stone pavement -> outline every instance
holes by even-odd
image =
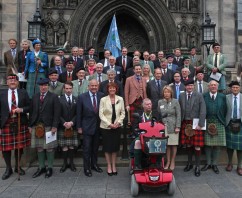
[[[78,197],[85,198],[127,198],[131,197],[130,192],[130,178],[127,167],[122,167],[118,168],[118,176],[109,176],[104,172],[100,174],[95,172],[93,173],[93,177],[87,178],[83,173],[83,168],[78,167],[78,172],[74,173],[68,170],[64,173],[59,173],[59,167],[55,167],[53,176],[46,180],[43,175],[32,180],[32,174],[36,171],[36,167],[32,167],[26,170],[26,175],[22,177],[20,181],[17,180],[17,173],[13,174],[7,181],[0,181],[0,197],[7,198],[14,198],[41,197],[60,198],[65,197],[74,198]],[[174,173],[177,185],[177,189],[174,198],[215,198],[219,197],[224,198],[242,198],[242,178],[236,174],[235,169],[230,173],[226,172],[223,166],[219,167],[221,173],[217,175],[210,170],[201,173],[203,174],[198,178],[193,176],[193,172],[185,173],[183,171],[183,167],[181,166],[176,168]],[[170,197],[164,192],[158,193],[142,192],[138,196],[142,198]],[[5,169],[1,168],[0,172],[1,176]]]

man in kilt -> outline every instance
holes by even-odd
[[[141,76],[142,72],[142,69],[140,64],[135,64],[133,69],[135,74],[134,75],[129,77],[126,79],[125,88],[125,103],[127,112],[130,112],[131,120],[131,124],[134,120],[132,116],[133,113],[138,111],[142,111],[142,100],[145,98],[147,98],[146,89],[146,80]]]
[[[23,148],[24,148],[30,145],[30,134],[27,126],[28,122],[27,114],[29,111],[29,97],[25,89],[17,89],[19,84],[17,75],[12,74],[7,77],[7,81],[8,89],[2,90],[0,94],[0,119],[1,123],[0,132],[0,151],[2,151],[3,157],[6,164],[6,170],[2,177],[3,181],[4,180],[8,179],[13,172],[11,164],[11,150],[14,150],[15,156],[15,167],[14,171],[18,173],[18,164],[20,160],[23,153]],[[19,167],[19,174],[24,175],[26,171]],[[18,129],[18,124],[20,124],[20,132]],[[20,116],[20,123],[18,121],[18,116]]]
[[[59,98],[60,102],[61,113],[60,116],[60,121],[58,133],[58,145],[62,148],[62,152],[64,161],[60,171],[62,174],[69,167],[70,167],[71,171],[76,172],[76,168],[73,161],[74,153],[74,148],[78,146],[78,142],[77,133],[75,126],[76,120],[76,112],[77,98],[72,95],[73,86],[73,82],[67,81],[64,85],[64,92],[65,94]],[[67,160],[69,156],[69,166]]]
[[[35,178],[46,172],[45,177],[48,178],[52,176],[52,170],[54,158],[54,150],[57,146],[57,142],[56,140],[46,144],[46,134],[44,133],[51,131],[53,135],[57,132],[57,128],[59,123],[60,113],[60,104],[58,96],[48,91],[49,79],[45,78],[38,80],[38,84],[41,92],[34,95],[31,103],[30,114],[30,129],[32,137],[31,138],[31,148],[37,148],[39,167],[32,177]],[[48,169],[46,170],[45,164],[45,160],[46,156],[48,161]]]
[[[200,175],[200,161],[201,149],[204,145],[204,133],[201,129],[205,124],[206,110],[206,106],[203,97],[203,95],[194,91],[194,82],[192,79],[188,79],[190,80],[184,82],[185,87],[186,91],[185,92],[180,94],[179,101],[181,108],[181,113],[182,127],[180,139],[181,139],[181,143],[182,145],[186,145],[188,154],[188,161],[187,165],[184,169],[185,173],[186,172],[190,171],[193,167],[192,162],[192,157],[194,149],[195,149],[195,161],[196,165],[195,170],[195,176],[199,177]],[[194,118],[198,118],[199,120],[198,124],[194,130],[192,128],[193,120]]]
[[[219,158],[220,150],[221,146],[226,146],[225,125],[225,119],[227,110],[226,103],[226,98],[224,94],[220,93],[218,93],[218,86],[219,84],[215,81],[213,80],[209,82],[209,92],[208,92],[204,94],[204,99],[206,104],[207,116],[206,114],[207,122],[207,126],[205,134],[205,148],[206,158],[207,164],[200,170],[205,171],[211,168],[217,174],[219,174],[219,170],[217,166],[217,162]]]
[[[241,124],[242,120],[241,121],[242,111],[242,95],[240,92],[240,86],[239,82],[235,81],[233,81],[228,85],[231,89],[232,93],[226,96],[227,113],[226,116],[226,142],[228,158],[228,164],[225,170],[231,172],[233,168],[232,161],[234,150],[236,150],[237,154],[238,165],[237,166],[237,171],[238,175],[242,176],[242,128]]]

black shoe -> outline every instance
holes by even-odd
[[[142,165],[138,165],[134,167],[134,170],[138,171],[143,170],[141,166]]]
[[[13,172],[12,168],[6,168],[6,170],[2,177],[2,180],[5,180],[9,178],[13,173]]]
[[[211,169],[211,165],[205,164],[207,165],[203,165],[205,166],[200,170],[203,171],[208,171],[206,170]]]
[[[195,176],[198,177],[200,176],[200,169],[197,165],[195,168]]]
[[[71,165],[70,163],[70,169],[72,172],[76,172],[76,168],[73,162]]]
[[[52,176],[52,172],[53,172],[52,168],[48,168],[45,175],[45,178],[48,178]]]
[[[112,172],[112,176],[113,175],[117,176],[118,174],[117,170],[116,172]]]
[[[212,165],[212,170],[217,174],[219,174],[219,170],[217,166],[218,165]]]
[[[91,170],[87,169],[84,169],[84,173],[87,177],[91,177],[92,175],[92,174]]]
[[[108,176],[112,176],[113,174],[113,172],[109,173],[110,172],[107,172]]]
[[[103,171],[98,165],[94,165],[94,167],[93,165],[91,169],[99,173],[103,172]]]
[[[67,164],[63,164],[60,170],[61,173],[65,172],[68,167],[68,165]]]
[[[46,172],[46,168],[40,168],[42,169],[38,168],[36,172],[33,174],[32,178],[34,178],[38,177],[42,174]]]
[[[184,172],[187,172],[191,170],[192,168],[193,170],[193,165],[189,164],[188,163],[184,169]]]
[[[25,175],[25,171],[20,167],[19,166],[19,174],[21,175]],[[16,167],[15,166],[14,172],[18,173],[18,168]]]

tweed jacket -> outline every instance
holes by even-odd
[[[18,52],[16,48],[16,54],[15,58],[13,58],[11,50],[6,51],[4,54],[4,62],[7,69],[7,75],[10,74],[12,74],[13,73],[11,68],[15,68],[14,67],[18,70]]]
[[[63,88],[64,84],[58,81],[57,82],[56,87],[54,87],[50,84],[52,83],[50,81],[48,90],[52,93],[56,94],[56,95],[60,96],[64,93]]]
[[[203,93],[207,93],[209,91],[208,87],[208,83],[204,81],[202,81],[202,87]],[[194,84],[194,90],[198,92],[199,92],[198,86],[198,82],[197,80]]]
[[[88,87],[89,81],[84,79],[83,78],[82,83],[81,87],[79,84],[79,80],[76,80],[72,81],[73,85],[73,93],[72,91],[73,96],[78,97],[79,95],[88,91]]]
[[[91,81],[89,80],[96,79],[98,82],[98,75],[96,71],[93,75],[89,76],[88,80]],[[101,78],[101,82],[108,80],[108,78],[107,74],[102,73],[101,76],[102,80]]]
[[[223,73],[221,74],[226,75],[226,73],[225,69],[227,65],[227,59],[225,55],[221,53],[220,52],[219,63],[217,67],[220,73]],[[207,57],[206,66],[208,69],[208,74],[210,74],[212,69],[215,68],[214,65],[214,58],[215,54],[216,53],[212,54]]]

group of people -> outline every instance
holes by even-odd
[[[69,57],[64,56],[65,50],[61,48],[57,49],[57,54],[51,60],[49,65],[47,53],[41,51],[41,43],[38,39],[32,42],[34,51],[30,51],[29,41],[23,40],[21,44],[23,49],[18,52],[16,48],[17,43],[16,39],[10,39],[9,44],[11,49],[4,54],[4,58],[7,69],[7,81],[8,89],[1,91],[0,104],[1,131],[0,136],[0,146],[6,165],[6,170],[2,177],[3,180],[8,179],[13,172],[11,164],[11,150],[15,150],[15,171],[24,176],[24,171],[19,165],[24,148],[30,146],[37,149],[39,167],[32,177],[37,177],[44,173],[46,178],[51,177],[55,150],[57,146],[62,148],[63,164],[59,172],[64,172],[68,168],[75,173],[74,152],[79,143],[79,135],[83,135],[83,149],[84,175],[92,177],[92,170],[99,172],[104,172],[98,165],[98,152],[100,136],[102,136],[102,143],[107,165],[107,172],[109,176],[117,175],[116,160],[120,145],[120,133],[126,116],[134,129],[136,121],[132,114],[137,111],[140,115],[139,122],[145,122],[155,117],[167,125],[166,135],[169,135],[165,169],[174,169],[177,147],[180,144],[187,148],[188,162],[184,172],[190,171],[193,167],[192,157],[195,152],[195,176],[200,176],[200,164],[201,148],[205,148],[207,163],[201,170],[211,169],[218,174],[219,170],[217,166],[220,151],[222,146],[227,146],[228,156],[229,161],[226,170],[231,172],[233,167],[232,163],[233,151],[236,150],[238,160],[237,173],[242,176],[242,156],[241,103],[240,84],[236,82],[230,82],[231,93],[225,96],[222,92],[226,89],[225,74],[226,56],[220,52],[220,46],[217,42],[212,46],[215,53],[208,57],[205,65],[196,53],[196,48],[192,48],[190,56],[182,56],[179,48],[175,49],[173,54],[165,55],[163,51],[159,51],[157,59],[147,51],[143,52],[143,61],[139,51],[135,51],[133,58],[129,57],[127,48],[122,48],[122,56],[115,58],[108,49],[104,51],[104,59],[99,60],[93,47],[88,48],[88,55],[84,55],[84,48],[73,47]],[[140,143],[137,138],[134,145],[135,164],[139,169],[142,155]],[[58,139],[46,144],[46,133],[56,134]],[[16,72],[25,76],[28,82],[20,82]],[[206,67],[208,74],[208,82],[205,82],[203,71]],[[47,169],[45,163],[46,157],[48,164]]]

